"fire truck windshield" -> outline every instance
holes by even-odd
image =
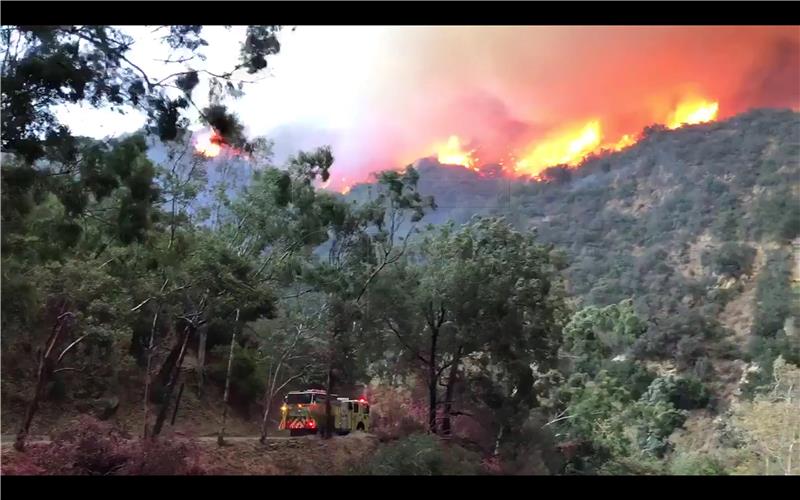
[[[291,405],[294,404],[311,404],[312,395],[305,393],[295,393],[293,394],[291,393],[286,395],[286,403]]]

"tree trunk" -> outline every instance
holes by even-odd
[[[148,435],[150,394],[150,390],[152,381],[152,363],[154,352],[154,340],[157,323],[160,312],[160,300],[153,318],[147,350],[146,371],[143,406],[143,438],[146,439]],[[165,289],[167,283],[166,279],[163,287],[162,285],[161,292]]]
[[[432,331],[431,338],[431,343],[429,363],[428,385],[429,391],[429,407],[428,416],[429,432],[433,434],[437,434],[436,416],[437,418],[437,391],[438,377],[436,371],[436,353],[438,337],[438,328],[434,328],[431,324]]]
[[[166,387],[172,378],[175,366],[176,366],[181,355],[183,344],[182,338],[180,341],[176,342],[163,362],[155,375],[155,385],[158,387]],[[159,403],[155,392],[151,390],[150,399],[151,403]],[[185,336],[186,330],[185,329],[184,334]]]
[[[46,374],[50,370],[40,365],[39,372],[33,398],[27,409],[23,424],[16,438],[14,448],[18,451],[24,451],[25,443],[33,418],[39,407],[39,403],[44,394],[48,377]],[[49,360],[42,360],[42,364],[49,363]]]
[[[152,437],[158,436],[166,419],[167,413],[171,403],[173,391],[179,377],[187,345],[193,329],[191,325],[185,328],[183,341],[175,364],[172,368],[171,376],[165,387],[165,391],[164,400],[158,414],[152,433]]]
[[[444,405],[444,414],[443,414],[441,430],[443,436],[450,436],[451,432],[451,416],[454,388],[457,380],[458,368],[463,347],[459,346],[454,356],[453,362],[450,368],[447,381]]]
[[[329,364],[326,394],[325,413],[324,432],[322,437],[325,439],[332,437],[333,429],[332,420],[332,409],[330,400],[334,384],[334,376],[332,364]]]
[[[180,387],[173,412],[173,413],[170,425],[174,426],[179,408],[183,391],[184,389],[184,384],[182,383]]]
[[[205,368],[205,361],[208,326],[204,326],[199,329],[199,336],[197,352],[197,362],[198,384],[198,392],[201,396],[204,388]]]
[[[265,444],[267,440],[268,434],[268,419],[271,407],[271,398],[267,398],[265,402],[265,411],[263,417],[261,431],[260,443]]]
[[[14,446],[17,451],[24,451],[25,447],[25,441],[28,435],[33,418],[38,410],[40,401],[44,396],[47,383],[55,368],[55,363],[51,357],[54,348],[63,330],[67,317],[72,317],[71,313],[63,313],[58,316],[52,334],[45,345],[45,349],[40,359],[37,375],[37,380],[32,400],[27,409],[23,423],[17,435]]]
[[[498,457],[500,453],[500,450],[501,442],[504,432],[504,426],[501,426],[498,432],[498,434],[496,438],[495,446],[493,454],[494,457]]]
[[[227,369],[225,386],[223,404],[223,415],[221,427],[219,433],[217,442],[220,447],[224,444],[224,435],[226,422],[228,411],[228,402],[229,398],[230,382],[234,352],[235,341],[239,318],[239,311],[237,308],[236,315],[235,324],[232,337]]]

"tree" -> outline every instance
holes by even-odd
[[[477,218],[459,228],[452,224],[431,230],[409,255],[407,264],[384,278],[398,284],[397,292],[387,297],[384,288],[369,309],[382,321],[386,333],[399,343],[399,347],[425,367],[429,404],[429,431],[439,432],[438,420],[439,406],[443,407],[441,432],[449,433],[456,385],[462,375],[470,378],[469,403],[489,407],[497,417],[496,430],[507,439],[512,436],[512,422],[538,403],[534,385],[540,374],[554,367],[566,311],[558,272],[547,248],[537,243],[535,235],[516,232],[503,219]],[[439,405],[439,385],[445,386],[445,400]],[[447,369],[446,383],[440,382]]]
[[[249,26],[238,64],[232,69],[218,74],[197,66],[204,44],[201,26],[163,26],[153,31],[163,34],[162,40],[175,57],[166,63],[179,71],[155,79],[128,57],[135,40],[109,26],[4,26],[0,40],[3,52],[2,77],[3,289],[24,299],[3,304],[3,322],[13,330],[38,331],[36,314],[52,297],[51,289],[64,288],[65,298],[75,302],[75,315],[89,319],[76,322],[95,333],[87,349],[100,345],[105,350],[125,328],[132,332],[131,352],[140,361],[152,362],[152,349],[179,313],[173,291],[185,290],[180,299],[187,299],[190,281],[180,279],[179,259],[186,256],[186,246],[175,248],[180,213],[202,182],[195,168],[182,177],[179,167],[188,147],[185,112],[194,102],[191,94],[202,77],[208,80],[212,89],[209,106],[197,111],[229,144],[246,148],[240,123],[219,102],[222,97],[240,95],[245,83],[238,73],[254,74],[266,66],[266,56],[278,53],[277,27]],[[83,103],[97,107],[109,105],[124,114],[127,104],[145,110],[151,118],[145,133],[184,148],[167,173],[159,168],[146,157],[148,145],[143,133],[104,142],[76,137],[58,121],[52,107],[67,103]],[[84,274],[84,288],[101,289],[114,282],[119,286],[103,300],[91,293],[83,294],[89,302],[73,297],[76,286],[61,277],[72,275],[53,268],[51,261],[69,271],[80,267],[81,260],[88,260],[98,271]],[[38,274],[39,286],[25,274],[41,265],[51,266]],[[168,244],[161,246],[161,221],[166,219],[169,230]],[[185,339],[177,341],[170,364],[180,358]],[[173,282],[175,290],[166,290],[167,298],[158,291],[161,283]],[[162,384],[169,382],[172,365],[162,368]],[[170,204],[169,217],[162,218],[161,203]],[[162,188],[168,199],[161,199]]]
[[[619,303],[604,307],[589,306],[575,313],[564,329],[564,349],[567,355],[573,362],[575,371],[595,375],[603,362],[616,356],[625,354],[635,341],[647,331],[647,324],[639,318],[634,311],[632,301],[625,300]]]
[[[384,172],[377,175],[379,191],[375,199],[356,208],[332,204],[327,212],[335,215],[330,218],[329,230],[333,235],[327,261],[309,271],[306,280],[317,290],[328,295],[324,310],[328,313],[329,335],[327,346],[328,371],[327,394],[332,394],[337,373],[353,372],[352,366],[355,337],[364,334],[365,330],[358,327],[364,316],[362,301],[379,275],[400,260],[407,250],[409,239],[415,228],[415,224],[424,216],[426,210],[436,208],[432,198],[422,196],[417,189],[419,174],[409,165],[403,172]],[[326,399],[326,422],[323,436],[331,437],[332,423],[330,399]]]
[[[74,319],[74,314],[68,311],[64,311],[62,306],[62,312],[58,315],[51,335],[41,352],[37,377],[34,394],[27,411],[21,428],[17,436],[14,447],[19,451],[23,451],[25,447],[25,440],[27,436],[33,419],[43,396],[46,385],[53,375],[59,371],[67,370],[71,368],[58,368],[66,353],[83,340],[85,336],[79,337],[64,348],[59,355],[55,357],[55,348],[59,343],[61,335],[69,320]]]
[[[119,109],[126,104],[145,109],[150,117],[149,128],[163,140],[174,140],[186,123],[182,115],[193,101],[192,93],[202,77],[208,79],[214,99],[225,93],[236,96],[241,92],[245,81],[237,77],[241,71],[253,75],[266,67],[266,57],[277,53],[281,48],[276,36],[280,28],[273,26],[249,26],[241,48],[240,60],[232,69],[219,73],[197,68],[197,61],[204,58],[200,49],[209,44],[202,38],[202,26],[162,26],[152,32],[162,32],[161,40],[177,58],[167,60],[167,64],[182,69],[157,79],[147,74],[128,57],[135,40],[118,29],[106,26],[4,26],[0,42],[4,54],[2,68],[2,151],[12,151],[30,164],[41,158],[66,160],[70,163],[77,159],[77,142],[68,129],[58,122],[52,108],[58,104],[84,102],[96,107],[106,105]],[[241,140],[225,113],[213,106],[199,113],[227,140],[235,143]]]
[[[269,419],[274,399],[287,387],[300,380],[307,382],[313,381],[316,373],[321,380],[325,365],[315,361],[313,344],[322,334],[319,330],[320,314],[316,311],[305,311],[301,304],[290,308],[287,303],[284,307],[285,315],[272,321],[264,321],[253,324],[253,334],[259,341],[260,361],[265,367],[266,376],[263,400],[263,414],[261,424],[261,443],[265,445],[268,434]]]

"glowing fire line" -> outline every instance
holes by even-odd
[[[591,155],[604,153],[621,151],[637,143],[640,138],[632,134],[624,134],[615,142],[605,142],[600,119],[593,119],[583,123],[564,128],[523,149],[517,160],[515,155],[508,155],[513,159],[510,164],[503,161],[499,162],[504,172],[517,176],[530,176],[536,178],[544,170],[552,166],[565,165],[571,167],[577,167]],[[719,109],[718,103],[702,99],[690,99],[682,102],[666,117],[663,123],[670,129],[710,122],[716,120]],[[474,155],[474,150],[468,152],[463,146],[463,141],[458,135],[451,135],[445,143],[439,143],[433,147],[438,161],[442,164],[460,165],[480,173],[481,170]]]

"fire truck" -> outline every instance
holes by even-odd
[[[284,398],[284,402],[281,408],[281,420],[279,426],[279,430],[289,430],[291,436],[297,436],[317,433],[320,427],[324,427],[326,402],[328,398],[326,391],[309,389],[310,390],[289,392]],[[331,413],[334,423],[334,431],[341,436],[354,431],[368,432],[370,428],[370,406],[365,398],[353,399],[338,397],[334,394],[330,396],[331,408]]]

